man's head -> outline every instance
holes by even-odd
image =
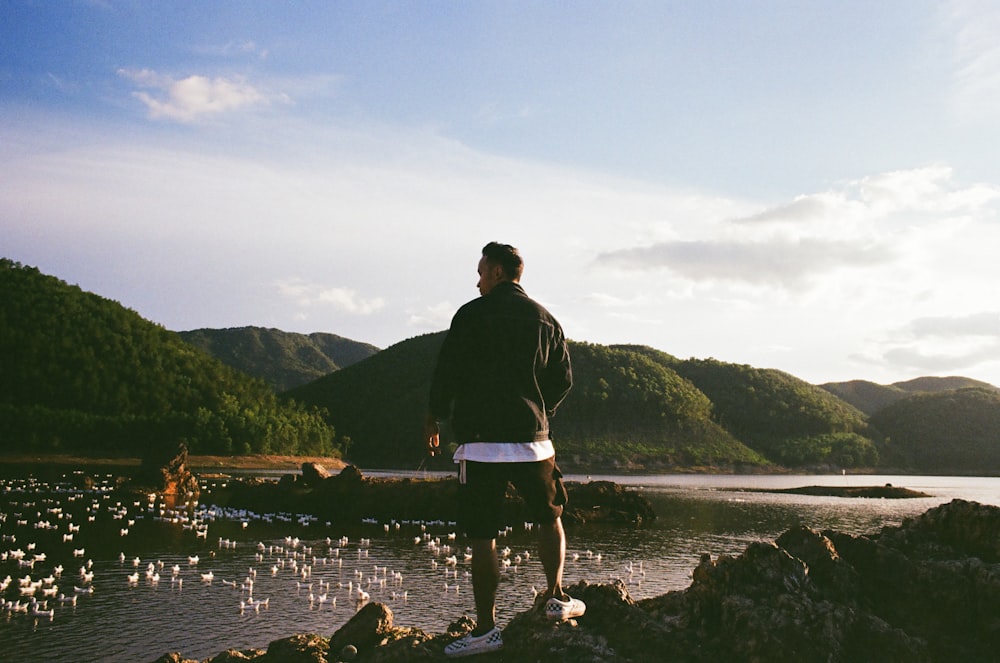
[[[482,249],[482,257],[478,264],[479,281],[477,285],[480,291],[481,295],[485,295],[499,283],[504,281],[519,282],[523,269],[523,262],[516,248],[509,245],[491,242]]]

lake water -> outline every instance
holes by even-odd
[[[71,475],[53,484],[29,479],[6,479],[0,485],[0,578],[10,576],[2,595],[8,606],[0,612],[0,661],[150,661],[173,650],[200,661],[230,648],[264,648],[272,641],[301,631],[331,635],[363,605],[358,592],[392,607],[396,623],[438,633],[464,613],[474,614],[464,543],[450,522],[363,522],[341,528],[288,514],[247,514],[214,509],[206,495],[197,507],[185,509],[145,498],[125,504],[114,501],[110,485],[100,483],[88,491],[71,487]],[[751,540],[771,540],[797,524],[858,534],[871,533],[958,497],[1000,506],[1000,478],[901,476],[745,476],[713,475],[567,476],[576,481],[607,479],[638,489],[652,501],[659,519],[638,527],[587,526],[569,529],[565,584],[623,578],[636,600],[687,587],[701,553],[740,554]],[[533,589],[545,587],[532,531],[518,526],[497,544],[510,550],[499,593],[498,616],[501,624],[532,605]],[[810,485],[867,486],[887,483],[927,492],[933,497],[901,500],[819,497],[753,492],[745,489],[777,489]],[[27,609],[31,590],[38,605]]]

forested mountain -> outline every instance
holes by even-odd
[[[66,452],[139,456],[152,447],[186,442],[193,453],[241,454],[252,453],[329,455],[344,451],[350,461],[369,467],[415,468],[424,461],[422,426],[432,371],[445,331],[412,338],[381,351],[331,334],[295,335],[273,330],[195,330],[204,342],[216,343],[253,370],[268,371],[297,361],[322,363],[319,354],[341,368],[279,396],[262,379],[251,378],[118,304],[4,258],[0,262],[0,355],[4,379],[0,383],[0,452]],[[761,468],[776,465],[805,470],[874,467],[906,471],[1000,474],[1000,389],[965,378],[922,378],[883,387],[862,381],[814,386],[780,371],[708,360],[682,359],[646,346],[570,343],[576,385],[553,421],[553,436],[566,466],[597,471],[711,468],[719,470]],[[451,468],[449,449],[430,464]],[[359,352],[348,357],[333,350]]]
[[[891,404],[915,394],[940,392],[972,387],[996,390],[998,388],[987,383],[963,377],[954,376],[952,377],[922,377],[907,381],[898,382],[888,385],[881,385],[868,381],[861,380],[833,383],[826,383],[820,386],[870,416],[885,407]]]
[[[345,455],[354,462],[363,466],[378,467],[415,468],[425,456],[422,433],[427,404],[430,377],[445,333],[438,333],[419,336],[388,347],[372,357],[328,375],[304,386],[286,392],[284,396],[299,402],[321,407],[329,413],[329,420],[336,423],[338,434],[350,440]],[[441,466],[451,466],[449,460]]]
[[[991,386],[990,388],[965,388],[948,391],[919,393],[885,407],[871,417],[871,426],[884,436],[883,454],[888,465],[930,474],[969,474],[992,475],[1000,474],[1000,392]]]
[[[649,468],[708,466],[727,468],[767,465],[769,459],[750,448],[717,421],[714,404],[693,382],[681,376],[670,364],[676,359],[648,348],[611,347],[582,343],[570,343],[575,386],[552,422],[553,435],[563,459],[577,466],[604,467],[610,470],[631,466]],[[366,465],[393,462],[416,466],[422,458],[421,430],[431,375],[443,333],[403,341],[360,363],[327,376],[287,394],[302,402],[318,405],[328,410],[339,431],[353,440],[349,456]],[[845,434],[848,424],[825,412],[817,415],[812,428],[800,427],[813,437]],[[826,455],[815,449],[812,456],[791,462],[850,462],[852,467],[861,459],[848,459],[834,444]],[[772,412],[781,409],[762,388],[753,405],[767,404]],[[823,395],[814,400],[836,413],[831,395],[815,390]],[[855,420],[847,416],[856,411],[841,402],[845,421],[860,423],[860,412]],[[859,436],[845,435],[858,444],[871,443]],[[733,416],[741,409],[733,402],[729,411]]]
[[[282,401],[260,380],[246,376],[184,342],[176,333],[163,329],[118,304],[6,259],[0,260],[0,355],[3,359],[3,379],[0,383],[0,435],[5,451],[64,451],[139,456],[148,445],[186,442],[193,453],[295,453],[328,454],[334,451],[333,432],[317,411]]]
[[[841,467],[874,466],[878,461],[878,452],[869,435],[864,414],[826,391],[781,371],[727,363],[711,359],[703,360],[690,359],[676,363],[676,371],[698,387],[713,402],[716,417],[720,424],[747,445],[775,462],[791,467],[827,463]]]
[[[301,334],[257,327],[243,327],[226,329],[202,329],[180,332],[181,338],[243,373],[262,379],[279,393],[300,386],[373,355],[379,351],[377,347],[328,333]]]

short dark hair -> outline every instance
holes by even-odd
[[[517,249],[510,245],[496,242],[489,242],[482,250],[482,254],[488,262],[501,266],[506,277],[512,281],[518,281],[523,273],[524,263]]]

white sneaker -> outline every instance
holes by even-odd
[[[483,635],[476,637],[470,633],[454,641],[445,647],[444,654],[449,657],[462,657],[491,651],[495,651],[503,648],[502,633],[497,627],[495,627]]]
[[[586,605],[583,601],[567,596],[567,600],[563,601],[553,597],[546,602],[545,611],[547,617],[556,620],[562,620],[579,617],[585,614],[586,610]]]

